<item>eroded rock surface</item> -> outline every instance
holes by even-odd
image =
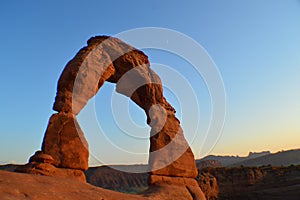
[[[198,176],[193,154],[183,135],[179,120],[175,116],[175,109],[164,99],[161,81],[157,74],[150,68],[150,64],[147,56],[141,51],[134,48],[115,38],[104,36],[100,36],[89,39],[88,46],[80,50],[78,54],[67,64],[59,80],[57,93],[53,107],[55,111],[71,113],[75,115],[86,105],[89,99],[95,95],[105,80],[112,82],[117,84],[116,91],[129,97],[144,110],[147,116],[147,123],[151,126],[150,153],[149,163],[153,174],[167,176],[173,176],[194,178]],[[48,127],[43,145],[43,150],[48,143],[46,140],[49,128]],[[56,156],[48,151],[45,153]],[[61,165],[63,167],[69,167],[71,166]]]
[[[75,116],[71,114],[66,114],[61,112],[57,114],[53,114],[49,120],[48,127],[45,134],[44,139],[42,146],[42,151],[46,154],[50,155],[54,158],[53,164],[58,167],[62,168],[66,168],[84,170],[88,170],[88,158],[89,156],[88,145],[85,138],[83,133],[77,121]]]
[[[205,195],[207,200],[214,200],[218,199],[219,195],[219,188],[218,183],[216,178],[209,173],[201,171],[200,170],[197,179],[197,181],[200,187]]]
[[[151,128],[150,139],[150,143],[149,166],[151,171],[152,177],[179,177],[168,179],[164,178],[159,181],[159,187],[164,183],[169,186],[173,184],[183,188],[193,194],[193,199],[203,199],[201,189],[192,185],[188,182],[179,186],[177,183],[187,179],[193,180],[197,175],[197,170],[194,159],[194,156],[185,138],[179,121],[175,116],[175,110],[167,101],[163,95],[162,83],[158,75],[150,68],[150,64],[147,56],[141,51],[131,46],[116,38],[105,36],[98,36],[89,39],[88,46],[82,48],[66,66],[63,71],[58,81],[57,92],[53,108],[57,113],[51,116],[44,138],[42,146],[42,152],[47,155],[50,155],[53,159],[51,164],[43,162],[41,164],[31,163],[32,167],[53,165],[55,167],[63,169],[84,170],[88,169],[88,146],[83,133],[76,119],[76,115],[80,112],[87,103],[98,91],[105,81],[116,83],[116,91],[131,98],[134,102],[144,110],[147,117],[147,122]],[[152,185],[158,185],[156,180]]]
[[[84,200],[153,200],[203,200],[200,198],[192,196],[189,188],[175,185],[171,185],[153,186],[148,190],[141,194],[134,195],[132,194],[126,194],[113,191],[97,187],[91,185],[71,178],[63,177],[56,177],[38,176],[30,174],[25,174],[2,171],[0,171],[0,200],[12,200],[10,199],[26,200]]]
[[[64,168],[58,168],[48,163],[35,162],[31,162],[23,166],[18,167],[15,171],[18,172],[32,174],[47,176],[55,177],[59,177],[76,179],[83,182],[86,182],[86,178],[84,172],[81,170],[72,169]]]

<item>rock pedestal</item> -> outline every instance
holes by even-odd
[[[52,156],[54,160],[53,163],[56,167],[83,170],[88,170],[88,160],[89,156],[88,145],[85,138],[83,133],[74,115],[70,114],[61,113],[57,113],[52,115],[49,121],[42,146],[42,150],[44,153]]]
[[[54,160],[51,155],[45,154],[41,151],[37,151],[30,159],[28,164],[21,166],[17,167],[15,171],[17,172],[33,174],[48,176],[57,177],[71,178],[76,179],[83,182],[86,182],[86,178],[84,172],[81,170],[76,169],[58,168],[53,165]]]
[[[196,180],[192,178],[174,177],[161,176],[155,175],[151,175],[149,178],[149,184],[152,186],[159,188],[164,188],[166,189],[170,187],[168,186],[172,186],[174,190],[187,190],[187,193],[190,195],[186,195],[187,197],[186,196],[187,200],[189,198],[193,200],[204,200],[206,199],[204,194],[199,187],[199,186]],[[177,197],[173,198],[176,199],[176,198]]]

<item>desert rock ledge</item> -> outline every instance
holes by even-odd
[[[166,185],[162,187],[154,187],[150,190],[142,194],[137,195],[121,193],[97,187],[70,178],[54,177],[40,176],[29,174],[14,173],[12,172],[0,171],[0,200],[10,200],[14,199],[19,200],[58,200],[176,200],[194,200],[187,188],[174,185]]]

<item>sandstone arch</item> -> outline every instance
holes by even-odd
[[[76,116],[82,109],[87,104],[88,100],[94,96],[106,81],[116,83],[116,91],[129,97],[139,106],[144,110],[147,117],[147,123],[151,126],[150,142],[149,166],[151,170],[150,175],[150,184],[156,184],[167,183],[192,186],[197,188],[197,183],[193,180],[197,175],[197,170],[194,159],[194,155],[184,137],[182,129],[179,121],[175,116],[175,110],[167,101],[164,97],[161,81],[157,74],[150,68],[150,64],[147,56],[141,51],[131,46],[116,38],[105,36],[99,36],[89,39],[86,47],[82,48],[66,66],[61,75],[58,82],[57,91],[53,108],[57,113],[51,116],[44,138],[41,151],[30,160],[35,160],[43,155],[48,155],[52,156],[51,164],[58,168],[71,169],[77,173],[88,168],[88,145],[77,121]],[[197,193],[198,189],[193,188],[195,194]]]

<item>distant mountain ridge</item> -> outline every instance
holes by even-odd
[[[238,163],[236,163],[230,166],[260,166],[265,165],[280,166],[299,165],[300,165],[300,149],[297,150],[292,150],[279,152],[272,154],[258,157],[250,159],[248,159]]]
[[[240,165],[247,166],[256,166],[267,165],[278,166],[299,165],[300,163],[300,149],[296,149],[292,150],[282,151],[275,153],[270,153],[270,151],[266,151],[255,153],[257,152],[250,152],[248,156],[247,157],[231,156],[220,156],[210,155],[196,161],[196,162],[211,161],[215,161],[219,162],[222,166],[227,167],[242,166]]]
[[[264,165],[281,166],[296,165],[300,165],[300,149],[294,149],[292,150],[281,151],[276,153],[271,153],[270,151],[254,152],[249,152],[248,156],[244,157],[236,156],[226,156],[210,155],[205,157],[201,159],[197,159],[196,162],[197,166],[199,169],[207,167],[227,167],[242,166],[240,165],[247,166],[259,166]],[[140,173],[146,171],[147,165],[113,165],[112,168],[127,172],[131,172]],[[0,170],[13,171],[19,165],[13,164],[8,164],[4,165],[0,165]],[[91,172],[99,167],[90,167],[89,170]]]

